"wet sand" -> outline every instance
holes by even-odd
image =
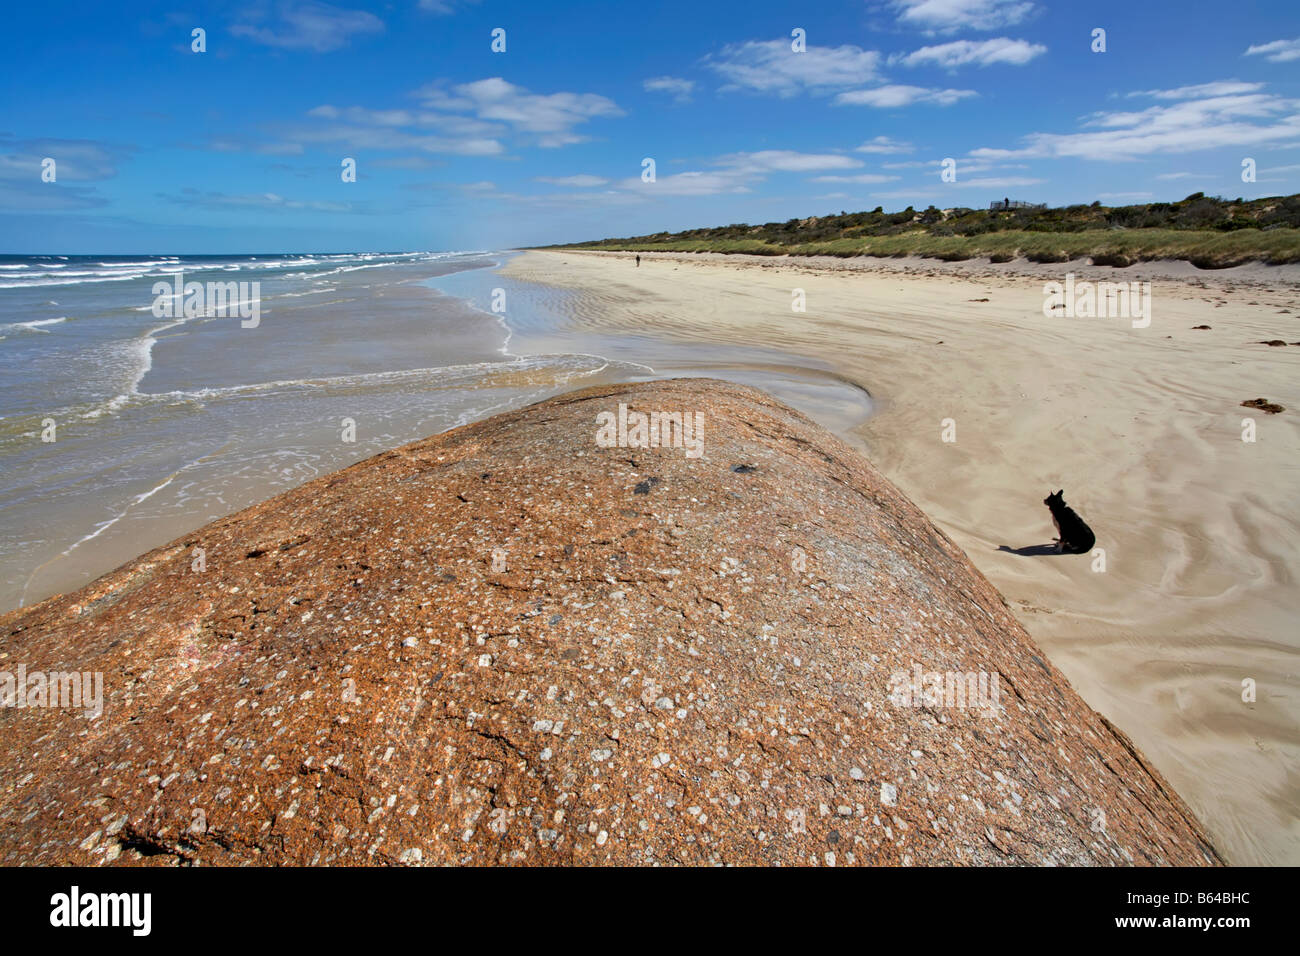
[[[1205,273],[1185,264],[1152,264],[1117,270],[1074,263],[1043,265],[644,254],[638,269],[628,253],[527,252],[502,268],[507,279],[570,289],[567,305],[574,325],[592,335],[688,344],[701,363],[723,363],[738,345],[785,353],[794,368],[817,364],[870,391],[875,413],[849,430],[875,464],[942,527],[1001,591],[1020,620],[1090,705],[1128,733],[1197,813],[1233,864],[1298,864],[1300,857],[1300,591],[1294,584],[1300,549],[1300,345],[1269,347],[1260,340],[1300,341],[1300,268],[1255,266]],[[1071,273],[1090,281],[1152,281],[1152,322],[1134,329],[1128,319],[1045,317],[1043,284]],[[1105,558],[1041,553],[1057,534],[1041,499],[1059,488],[1094,530]],[[1259,396],[1287,408],[1274,416],[1239,404]],[[792,289],[806,293],[806,313],[792,312]],[[1254,422],[1256,441],[1242,441],[1245,419]],[[1254,681],[1255,701],[1242,701],[1246,681]]]

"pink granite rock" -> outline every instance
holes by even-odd
[[[1089,708],[1039,650],[960,550],[859,455],[803,416],[754,389],[695,379],[586,389],[385,453],[200,529],[73,592],[0,617],[0,671],[103,673],[103,714],[96,719],[71,706],[0,708],[0,864],[298,864],[588,863],[891,864],[1209,864],[1223,862],[1186,806],[1122,733]],[[700,413],[701,456],[679,447],[601,447],[598,414],[636,411]]]

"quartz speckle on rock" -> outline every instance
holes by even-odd
[[[800,414],[756,390],[703,378],[588,388],[387,452],[208,525],[73,592],[0,616],[0,651],[29,670],[103,672],[105,709],[97,720],[65,708],[0,708],[0,863],[5,864],[926,864],[1204,864],[1221,862],[1197,820],[1125,736],[1080,700],[958,548],[857,453]],[[601,448],[594,441],[597,413],[628,408],[700,412],[707,423],[703,456],[688,459],[680,448]],[[984,711],[939,700],[900,702],[890,680],[913,671],[990,674],[1001,695]],[[193,571],[194,549],[204,548],[206,571]]]

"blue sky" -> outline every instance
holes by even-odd
[[[175,253],[499,248],[875,208],[982,206],[1002,196],[1051,203],[1172,201],[1193,192],[1246,198],[1300,192],[1300,5],[1293,0],[1217,3],[1177,0],[1071,3],[1042,0],[846,0],[842,2],[495,2],[491,0],[406,0],[373,4],[295,0],[198,4],[52,3],[12,5],[0,41],[5,105],[0,116],[0,253]],[[956,182],[941,181],[940,162],[956,160]],[[1256,182],[1241,181],[1244,158],[1255,160]],[[356,182],[341,178],[343,159],[356,160]],[[194,28],[205,30],[206,52],[192,51]],[[1105,52],[1092,52],[1095,28],[1105,29]],[[505,30],[505,53],[491,50],[496,28]],[[41,181],[46,158],[55,160],[55,182]],[[646,157],[655,160],[655,182],[641,179]],[[804,31],[805,50],[793,51],[795,29]]]

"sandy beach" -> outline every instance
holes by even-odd
[[[1300,340],[1300,268],[1256,266],[1206,273],[1182,263],[1115,270],[1076,263],[1045,265],[643,254],[639,269],[630,254],[565,251],[526,252],[503,267],[509,279],[571,289],[575,331],[613,335],[633,333],[692,345],[723,362],[729,346],[757,346],[823,364],[871,393],[874,413],[845,434],[958,544],[1005,597],[1016,616],[1089,704],[1133,738],[1204,822],[1230,863],[1300,864],[1300,593],[1293,576],[1300,549],[1300,377],[1300,345],[1270,346],[1261,342]],[[1043,283],[1063,280],[1068,272],[1081,281],[1151,281],[1151,324],[1135,329],[1129,319],[1045,317]],[[1105,559],[1040,553],[1057,534],[1042,499],[1057,488],[1094,529]],[[1286,408],[1278,415],[1241,407],[1243,401],[1263,397]],[[806,296],[806,313],[791,310],[796,288]],[[1255,441],[1242,441],[1246,418],[1253,422]]]

